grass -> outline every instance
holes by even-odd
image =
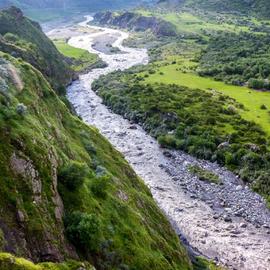
[[[74,64],[72,66],[73,70],[78,71],[82,71],[91,66],[95,64],[100,60],[98,56],[95,54],[91,53],[86,50],[70,46],[65,40],[60,39],[58,40],[54,40],[54,43],[59,51],[65,56],[70,58],[73,59]]]
[[[214,31],[226,31],[233,32],[248,31],[248,27],[242,26],[238,26],[227,23],[217,23],[193,14],[188,12],[158,12],[150,10],[138,9],[135,11],[144,16],[155,16],[163,19],[171,23],[176,26],[178,33],[197,34],[203,34],[203,31],[213,32]]]
[[[87,263],[81,263],[73,261],[66,262],[62,263],[45,263],[35,264],[23,258],[19,258],[7,253],[0,253],[0,266],[1,270],[74,270],[81,269],[81,267],[86,270],[93,270],[94,268]]]
[[[238,102],[244,105],[247,110],[241,111],[241,115],[245,120],[253,121],[258,124],[270,135],[270,117],[269,112],[270,108],[270,92],[263,92],[252,90],[246,87],[242,87],[230,85],[224,83],[219,81],[215,81],[214,79],[205,77],[201,77],[193,72],[184,72],[180,70],[184,66],[193,65],[187,60],[183,63],[181,60],[180,63],[174,65],[170,64],[165,66],[158,67],[155,74],[149,74],[149,77],[145,79],[146,83],[151,83],[160,82],[168,84],[175,84],[192,88],[197,89],[202,89],[208,91],[211,89],[213,89],[235,99]],[[262,110],[261,107],[264,104],[269,110]],[[162,71],[163,75],[160,75]]]
[[[63,223],[55,218],[55,207],[53,189],[53,165],[59,169],[73,160],[87,165],[88,174],[81,187],[76,190],[70,191],[59,183],[58,188],[64,204],[66,214],[78,211],[82,213],[94,215],[99,222],[100,237],[99,237],[98,250],[94,252],[88,251],[86,258],[94,261],[97,268],[118,269],[124,265],[134,269],[182,269],[188,270],[192,267],[187,254],[163,213],[159,210],[152,197],[149,190],[133,171],[125,160],[95,128],[87,126],[75,116],[71,115],[66,107],[52,90],[42,74],[21,60],[17,60],[8,55],[0,54],[18,68],[25,87],[21,93],[7,80],[9,84],[9,97],[0,94],[0,126],[4,128],[0,132],[1,143],[0,148],[0,207],[6,210],[1,219],[13,231],[19,226],[16,220],[15,209],[20,209],[27,217],[27,223],[24,224],[26,237],[32,241],[31,250],[35,250],[38,257],[44,244],[45,235],[49,235],[53,239],[50,243],[58,253],[68,253],[64,236],[60,237],[64,229]],[[15,175],[10,168],[10,157],[18,150],[22,159],[29,158],[38,174],[40,183],[42,183],[42,200],[38,205],[33,203],[33,195],[31,180],[22,175]],[[109,189],[103,189],[101,194],[96,187],[93,193],[93,183],[97,184],[98,172],[101,166],[110,177],[107,184]],[[22,103],[27,107],[27,113],[21,116],[16,113],[16,105]],[[15,248],[21,256],[27,253],[19,241]],[[81,252],[83,248],[76,242],[77,251]],[[123,199],[117,194],[124,193],[127,199]],[[19,150],[21,144],[24,148]]]
[[[197,165],[191,165],[193,166],[189,166],[189,171],[196,176],[202,181],[211,182],[209,183],[219,184],[221,183],[219,177],[219,176],[208,170],[204,169]]]

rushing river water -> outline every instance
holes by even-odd
[[[177,232],[181,232],[190,245],[204,255],[215,260],[231,269],[270,270],[270,214],[263,199],[242,184],[236,176],[215,164],[198,160],[183,153],[165,151],[160,148],[156,140],[150,136],[139,126],[132,124],[121,116],[115,114],[102,104],[102,100],[91,88],[92,82],[100,76],[119,69],[123,70],[139,64],[148,64],[147,50],[143,49],[125,48],[122,44],[123,40],[128,38],[128,34],[118,30],[87,25],[91,18],[87,17],[86,21],[80,23],[80,27],[91,28],[93,33],[77,35],[70,38],[69,44],[75,47],[82,48],[99,55],[101,59],[107,63],[108,67],[101,69],[95,69],[83,75],[68,88],[68,98],[84,121],[97,127],[100,131],[126,158],[136,172],[150,188],[154,198],[160,207],[171,221]],[[222,186],[207,183],[200,181],[189,173],[188,168],[189,164],[197,164],[213,171],[220,176],[223,182]],[[102,35],[113,35],[116,40],[112,46],[118,47],[123,53],[108,54],[95,50],[92,46],[96,38]]]

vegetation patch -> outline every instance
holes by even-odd
[[[267,177],[270,166],[269,153],[269,142],[267,134],[257,124],[243,119],[240,113],[246,109],[234,100],[215,91],[205,91],[183,87],[184,86],[156,83],[146,84],[143,77],[137,74],[140,67],[123,72],[117,72],[103,77],[94,83],[93,87],[102,97],[106,105],[117,113],[124,115],[133,121],[140,123],[149,133],[157,138],[161,146],[170,148],[183,150],[201,159],[207,159],[225,166],[241,176],[243,180],[253,185],[254,189],[267,196],[270,190],[270,185]],[[145,73],[151,67],[143,67]]]
[[[200,61],[199,74],[203,76],[212,76],[217,80],[221,80],[227,83],[237,85],[247,85],[251,88],[258,89],[270,89],[269,81],[268,80],[270,76],[270,60],[269,62],[270,40],[269,35],[258,34],[241,32],[240,34],[228,33],[220,34],[210,39],[208,46],[203,52]]]
[[[212,172],[208,170],[204,169],[197,165],[192,165],[194,166],[189,166],[189,171],[196,176],[202,181],[210,182],[211,183],[220,184],[221,182],[219,176]]]
[[[71,65],[74,71],[80,72],[94,68],[102,67],[105,65],[104,64],[100,58],[95,54],[91,53],[86,50],[78,48],[73,47],[71,46],[64,40],[58,39],[60,40],[54,40],[54,43],[58,50],[66,57],[70,58],[71,62]]]
[[[35,264],[25,259],[16,257],[10,254],[6,253],[0,253],[0,266],[1,270],[77,270],[81,268],[85,269],[86,270],[94,270],[94,267],[90,265],[90,264],[86,262],[82,263],[83,262],[70,261],[62,263],[45,263]]]

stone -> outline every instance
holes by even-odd
[[[132,130],[137,130],[137,126],[136,125],[132,125],[128,128]]]
[[[232,220],[230,216],[226,215],[224,217],[224,221],[227,222],[232,222]]]
[[[168,151],[163,151],[163,155],[169,158],[173,157],[172,156],[172,154]]]
[[[239,191],[243,189],[241,185],[239,185],[236,187],[236,191]]]
[[[239,227],[242,228],[246,228],[247,226],[247,224],[245,223],[241,223]]]
[[[25,222],[25,218],[24,213],[20,210],[18,210],[17,213],[17,219],[19,223],[24,223]]]
[[[232,230],[231,232],[232,234],[237,235],[241,234],[241,231],[237,230]]]

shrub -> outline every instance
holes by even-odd
[[[266,104],[265,106],[263,103],[260,107],[260,109],[265,110],[267,110]]]
[[[264,80],[252,79],[250,79],[248,83],[248,87],[255,89],[260,89],[264,88],[265,83]]]
[[[71,163],[62,168],[58,174],[58,178],[60,182],[61,183],[69,189],[69,190],[74,191],[81,187],[84,181],[84,180],[88,173],[88,168],[86,164],[77,162],[76,161],[72,161]]]
[[[27,107],[23,104],[21,103],[17,105],[16,110],[17,113],[22,116],[26,114],[27,110]]]
[[[107,195],[107,191],[110,178],[108,175],[106,175],[104,176],[98,177],[93,180],[90,187],[94,195],[100,198],[105,199]]]
[[[107,175],[108,173],[107,169],[102,166],[98,165],[96,169],[96,173],[97,177],[101,177]]]
[[[84,146],[88,154],[91,155],[93,154],[94,156],[97,152],[97,151],[95,147],[92,143],[86,142],[85,141]]]
[[[5,95],[6,94],[8,90],[8,86],[5,80],[0,77],[0,93]]]
[[[66,216],[65,221],[66,234],[70,241],[77,247],[84,250],[90,251],[94,251],[98,250],[101,239],[101,233],[100,222],[96,215],[88,214],[76,211]]]
[[[180,141],[175,138],[175,136],[167,134],[168,135],[162,135],[158,137],[158,143],[159,143],[161,147],[175,148],[179,148],[180,144]]]

